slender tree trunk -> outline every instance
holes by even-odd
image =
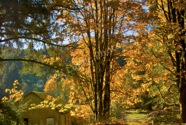
[[[104,110],[103,115],[105,120],[109,119],[110,113],[110,83],[108,80],[106,84],[105,82],[105,88],[104,101]]]
[[[95,117],[96,122],[98,117],[97,104],[98,103],[97,96],[97,84],[94,84],[94,102],[95,110],[94,108],[95,112],[94,110],[95,116]]]

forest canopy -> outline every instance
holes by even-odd
[[[73,116],[94,122],[106,122],[121,121],[121,123],[126,123],[124,116],[125,111],[129,109],[138,109],[150,112],[157,112],[161,115],[156,118],[151,118],[158,123],[165,123],[186,122],[186,60],[186,42],[185,15],[186,3],[184,0],[155,0],[151,1],[145,0],[0,0],[0,67],[1,65],[0,74],[1,97],[8,95],[3,91],[8,88],[14,87],[13,83],[18,80],[21,85],[18,88],[26,93],[30,92],[34,90],[43,91],[56,97],[61,96],[65,103],[74,106],[80,106],[71,112]]]

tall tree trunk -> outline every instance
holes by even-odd
[[[184,28],[185,22],[185,10],[183,9],[181,10],[177,10],[177,17],[180,28],[180,32],[181,32],[180,36],[181,40],[180,38],[180,43],[182,47],[182,50],[180,54],[180,60],[181,66],[180,64],[181,72],[180,77],[181,81],[180,94],[181,103],[182,107],[182,122],[185,123],[186,123],[186,46],[185,39],[184,37],[186,32],[184,31],[185,29],[184,30],[185,26]]]
[[[186,71],[186,48],[185,37],[184,39],[185,33],[186,33],[184,28],[185,22],[185,12],[184,8],[179,9],[175,7],[174,2],[175,1],[168,0],[167,2],[168,14],[166,14],[165,8],[163,2],[160,3],[164,6],[162,6],[162,10],[163,10],[168,23],[172,23],[178,25],[180,29],[179,28],[179,33],[177,32],[173,32],[173,34],[179,38],[177,38],[174,39],[174,44],[176,49],[175,50],[175,59],[176,65],[175,63],[176,71],[177,77],[176,75],[177,80],[176,82],[179,89],[180,96],[180,100],[182,111],[181,110],[182,122],[185,123],[186,123]],[[183,0],[181,0],[177,3],[181,4],[179,5],[184,4]],[[174,28],[173,30],[175,30]]]
[[[182,109],[182,115],[181,113],[182,118],[182,122],[185,123],[186,123],[186,46],[185,39],[184,37],[186,32],[184,31],[185,19],[185,10],[183,9],[178,10],[180,9],[173,8],[172,11],[172,22],[178,24],[180,28],[180,33],[177,33],[175,34],[179,36],[179,39],[174,41],[176,42],[175,43],[176,47],[181,45],[181,48],[175,52],[176,54],[176,63],[177,81],[177,85],[179,86],[180,90],[180,101]],[[181,1],[180,3],[182,3]]]
[[[182,122],[185,123],[186,123],[186,87],[185,83],[182,83],[183,85],[180,90],[180,95],[181,109],[182,109],[181,114]]]

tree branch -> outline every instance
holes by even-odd
[[[18,58],[14,59],[6,59],[0,58],[0,62],[13,61],[19,61],[33,63],[38,64],[52,68],[56,70],[59,70],[59,67],[56,67],[52,65],[38,61],[37,60],[27,59]]]

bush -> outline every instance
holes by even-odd
[[[180,114],[179,107],[174,106],[168,107],[164,108],[164,110],[154,111],[153,111],[146,116],[149,117],[149,121],[153,121],[154,124],[164,125],[169,124],[173,124],[177,123],[177,124],[181,123],[181,119]]]

